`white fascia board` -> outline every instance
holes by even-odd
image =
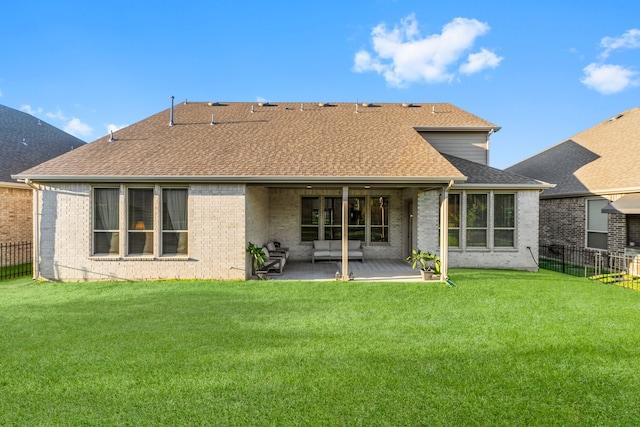
[[[464,176],[414,177],[373,177],[361,176],[357,177],[339,176],[333,177],[303,176],[81,176],[15,175],[11,177],[23,181],[28,179],[34,182],[80,182],[91,183],[152,182],[164,183],[169,182],[215,183],[257,184],[302,185],[325,184],[378,184],[401,185],[447,184],[452,181],[461,183],[468,179]]]

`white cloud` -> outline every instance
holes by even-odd
[[[123,125],[109,124],[105,127],[107,127],[107,132],[110,133],[111,131],[115,132],[128,126],[128,124]]]
[[[456,18],[444,26],[441,34],[434,34],[422,37],[419,31],[416,16],[412,14],[401,20],[400,25],[389,31],[384,23],[377,25],[371,32],[374,55],[365,50],[357,52],[354,59],[353,71],[359,73],[371,71],[381,74],[390,85],[400,87],[419,82],[435,83],[452,81],[455,75],[451,70],[460,60],[465,52],[473,47],[476,38],[488,32],[490,28],[487,24],[474,19]],[[478,72],[489,67],[496,67],[502,59],[485,48],[475,56],[470,56],[466,66],[462,66],[467,74]]]
[[[639,82],[635,77],[639,74],[632,70],[619,65],[612,65],[595,63],[591,63],[583,69],[585,75],[580,81],[588,87],[606,95],[616,93],[633,86],[638,86]]]
[[[62,121],[65,121],[69,119],[64,115],[60,109],[58,109],[55,113],[49,112],[45,113],[45,115],[47,118],[54,119]]]
[[[43,110],[39,107],[35,109],[34,109],[28,104],[22,104],[19,110],[35,116],[37,114],[41,114]]]
[[[640,48],[640,29],[631,29],[619,37],[606,37],[602,38],[600,45],[605,49],[601,54],[601,58],[607,58],[612,51],[625,48],[628,49]]]
[[[77,137],[87,137],[92,134],[93,130],[90,126],[84,123],[79,119],[74,117],[64,126],[63,130],[68,133]]]
[[[465,74],[471,74],[479,72],[487,68],[496,68],[503,59],[503,57],[498,57],[495,53],[483,48],[482,48],[480,52],[469,55],[466,63],[462,64],[460,68],[460,71]]]

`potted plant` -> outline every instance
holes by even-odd
[[[256,245],[250,242],[249,242],[248,246],[245,251],[250,254],[252,258],[252,263],[253,271],[254,275],[264,264],[266,257],[262,247]]]
[[[411,255],[405,259],[412,263],[412,268],[417,268],[420,264],[420,270],[424,280],[428,280],[432,279],[434,274],[439,275],[440,271],[440,260],[439,256],[431,252],[423,252],[418,249],[413,249]]]

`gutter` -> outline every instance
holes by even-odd
[[[315,176],[134,176],[119,176],[115,175],[107,176],[85,176],[71,175],[67,176],[57,175],[33,175],[29,176],[21,175],[13,175],[12,178],[26,181],[47,182],[117,183],[126,182],[154,182],[165,183],[169,182],[214,183],[263,184],[279,184],[283,185],[290,184],[304,185],[315,184],[364,184],[419,185],[448,183],[452,181],[459,183],[466,182],[467,176],[445,176],[427,177],[419,176],[397,177],[363,176],[352,177],[348,176],[323,177]]]
[[[539,183],[541,184],[481,184],[461,183],[453,185],[455,189],[511,189],[515,190],[517,189],[530,190],[528,189],[542,190],[556,187],[555,184]]]
[[[479,126],[463,127],[465,126],[457,127],[446,127],[414,126],[413,129],[419,132],[425,132],[432,131],[445,132],[468,131],[479,131],[488,132],[492,131],[493,133],[497,132],[502,128],[499,126]]]

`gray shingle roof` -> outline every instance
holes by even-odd
[[[481,164],[450,155],[442,154],[448,160],[461,172],[468,177],[466,184],[475,184],[489,187],[494,186],[517,186],[527,187],[531,186],[538,187],[546,184],[535,179],[502,170]]]
[[[619,192],[640,191],[640,153],[640,108],[633,108],[596,125],[544,151],[506,169],[508,171],[557,184],[555,188],[545,190],[541,197],[553,197],[574,195],[603,194],[611,192]]]
[[[31,115],[5,106],[0,105],[0,181],[16,183],[10,176],[86,144],[83,141],[58,129]]]

